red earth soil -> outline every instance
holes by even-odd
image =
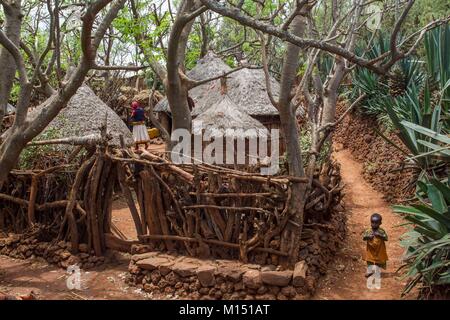
[[[401,299],[401,293],[405,283],[396,272],[402,264],[401,260],[404,250],[400,245],[400,237],[406,230],[398,226],[404,222],[399,216],[394,214],[389,205],[383,198],[382,194],[374,189],[362,178],[363,166],[354,160],[350,150],[340,150],[334,151],[334,158],[341,164],[341,173],[345,187],[345,207],[347,211],[347,236],[340,250],[336,256],[334,263],[330,264],[326,276],[319,280],[319,285],[313,299],[322,300],[358,300]],[[362,241],[362,232],[370,226],[370,215],[375,212],[381,213],[383,220],[382,226],[388,234],[387,251],[389,259],[386,271],[382,272],[381,289],[368,289],[365,274],[367,266],[364,260],[365,242]],[[416,292],[408,295],[405,299],[413,299],[417,296]]]
[[[344,148],[350,150],[353,157],[363,163],[362,175],[376,190],[381,192],[387,201],[393,203],[397,203],[412,197],[414,191],[413,186],[416,184],[411,184],[413,173],[404,170],[399,171],[405,156],[393,146],[387,142],[375,132],[374,128],[378,127],[377,121],[372,117],[355,112],[348,115],[338,126],[334,134],[334,142],[342,144]],[[387,137],[406,150],[402,143],[394,132],[385,133]],[[342,114],[348,106],[341,102],[338,106],[338,114]]]

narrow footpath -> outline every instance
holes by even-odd
[[[404,250],[400,245],[400,237],[405,232],[405,228],[399,227],[404,221],[392,211],[389,204],[382,199],[382,194],[372,188],[364,179],[362,175],[362,164],[354,160],[349,150],[341,150],[334,153],[335,158],[340,164],[343,181],[346,185],[344,189],[345,195],[344,199],[347,212],[347,237],[340,251],[336,256],[335,261],[330,267],[326,276],[320,280],[314,299],[323,300],[349,300],[406,299],[414,299],[414,293],[402,299],[401,294],[405,282],[400,280],[396,271],[401,265],[401,261]],[[387,269],[382,272],[381,290],[368,290],[367,285],[367,279],[365,278],[366,264],[363,258],[365,246],[361,235],[365,228],[370,227],[370,215],[375,212],[381,213],[383,219],[382,226],[388,234],[387,251],[389,259]]]

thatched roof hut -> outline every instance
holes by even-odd
[[[274,116],[278,115],[278,111],[271,103],[268,97],[265,82],[264,73],[262,69],[248,69],[244,68],[229,75],[227,80],[228,94],[230,99],[239,107],[245,107],[245,112],[252,116]],[[195,107],[191,115],[196,116],[203,112],[217,102],[221,100],[220,86],[220,80],[215,80],[194,88],[189,91],[189,95],[195,101]],[[233,69],[224,63],[221,59],[210,52],[203,58],[198,63],[194,68],[187,73],[189,77],[195,80],[202,80],[220,75]],[[170,112],[167,99],[163,99],[154,108],[155,112]],[[277,98],[280,89],[279,84],[273,77],[271,80],[272,90],[275,98]]]
[[[196,153],[196,149],[194,145],[194,158],[204,160],[204,153],[209,147],[211,138],[217,143],[217,139],[221,140],[221,150],[214,149],[216,160],[223,164],[225,160],[228,165],[247,165],[256,164],[258,159],[258,154],[253,153],[258,149],[260,139],[266,140],[270,136],[267,128],[261,123],[240,109],[231,99],[226,93],[220,97],[221,99],[196,117],[193,121],[192,126],[192,130],[193,136],[201,136],[202,146],[202,154]],[[264,157],[270,153],[270,141],[267,149],[264,154]],[[214,142],[213,149],[218,146]],[[207,153],[212,151],[210,148]],[[194,140],[194,144],[198,140]],[[232,163],[228,162],[232,159]]]
[[[243,68],[227,76],[226,84],[229,99],[237,106],[237,109],[249,115],[260,122],[268,129],[280,129],[281,125],[278,111],[272,104],[268,96],[265,79],[264,71],[261,69],[253,69]],[[192,111],[192,115],[194,119],[222,100],[221,91],[221,81],[218,79],[196,87],[189,91],[189,95],[195,103],[195,107]],[[223,73],[233,70],[218,57],[210,52],[204,58],[200,59],[197,65],[186,74],[191,78],[195,80],[202,80],[222,75]],[[171,121],[170,112],[167,97],[158,103],[154,109],[162,125],[170,132],[171,130]],[[270,78],[272,93],[275,99],[278,99],[280,88],[280,84],[272,77]],[[281,148],[279,153],[283,153],[285,149],[284,140],[280,144]],[[297,116],[302,116],[303,112],[303,108],[297,108]],[[221,120],[216,119],[216,122]]]
[[[267,129],[258,121],[239,109],[239,107],[232,101],[228,95],[223,95],[220,100],[200,114],[193,120],[193,134],[197,135],[202,133],[211,137],[224,137],[241,138],[264,137],[268,135]]]
[[[126,125],[115,112],[111,109],[99,98],[95,94],[88,86],[83,85],[70,100],[67,105],[58,115],[36,139],[38,140],[42,137],[60,138],[78,137],[101,133],[98,129],[102,126],[107,116],[107,132],[112,136],[112,140],[109,141],[110,145],[119,146],[120,144],[119,135],[123,135],[126,144],[131,145],[133,140],[132,134]],[[30,118],[37,116],[41,109],[37,108],[30,112]]]

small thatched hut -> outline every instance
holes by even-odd
[[[221,99],[196,117],[193,121],[193,135],[216,139],[221,137],[223,147],[222,151],[224,163],[229,162],[233,164],[252,164],[252,158],[257,155],[251,155],[252,151],[250,147],[251,139],[258,147],[259,139],[268,137],[269,135],[267,128],[257,120],[240,110],[238,106],[232,101],[228,95],[224,94]],[[237,152],[240,143],[246,152],[242,153]],[[202,153],[210,142],[203,141]],[[195,158],[199,159],[199,155],[194,155]],[[270,155],[270,149],[265,152]],[[257,148],[253,152],[258,152]],[[229,160],[231,156],[233,160]]]
[[[53,119],[47,127],[35,140],[40,140],[43,136],[45,139],[54,138],[58,138],[80,137],[99,133],[99,129],[107,118],[107,132],[112,136],[112,140],[109,141],[110,145],[120,146],[120,142],[119,135],[123,135],[126,144],[131,145],[133,141],[132,134],[126,125],[115,112],[111,109],[99,98],[95,94],[88,86],[83,85],[70,100],[66,107]],[[29,116],[32,118],[38,115],[41,109],[37,108],[32,111]]]
[[[238,109],[243,111],[261,123],[268,129],[280,129],[280,120],[278,111],[271,103],[267,93],[264,73],[262,69],[252,69],[244,68],[229,75],[227,81],[227,89],[229,98],[237,105]],[[215,80],[191,89],[188,93],[195,103],[195,107],[192,111],[192,115],[194,119],[213,105],[221,100],[221,85],[220,80]],[[191,70],[186,74],[191,78],[195,80],[202,80],[221,75],[226,72],[233,70],[219,58],[210,52]],[[170,111],[167,99],[165,98],[156,105],[154,110],[163,125],[170,132],[171,130]],[[275,79],[271,77],[271,88],[275,99],[277,99],[280,91],[280,85]],[[301,111],[299,107],[299,116]]]

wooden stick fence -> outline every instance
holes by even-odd
[[[129,249],[131,242],[127,241],[111,220],[114,196],[121,195],[129,207],[138,238],[138,242],[156,250],[173,251],[200,257],[231,258],[248,262],[287,256],[280,246],[282,232],[291,221],[286,205],[290,199],[290,182],[308,183],[308,179],[285,176],[271,177],[208,165],[176,165],[161,157],[144,151],[139,155],[125,149],[113,149],[100,145],[95,153],[83,159],[80,164],[65,164],[42,171],[12,171],[10,181],[0,193],[0,227],[22,233],[39,223],[54,226],[54,239],[71,241],[71,251],[77,252],[80,243],[86,243],[99,257],[108,248]],[[332,206],[340,201],[340,177],[334,166],[325,167],[326,185],[315,179],[306,207],[307,219],[319,225],[328,218]],[[64,186],[55,184],[55,177],[62,174],[68,175],[68,183]],[[45,191],[43,186],[51,186],[51,191]],[[75,166],[79,168],[75,171],[67,172]]]

